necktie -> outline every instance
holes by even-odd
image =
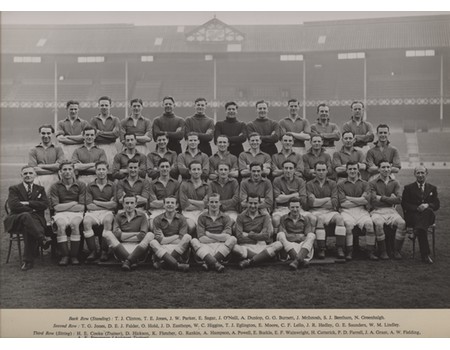
[[[421,183],[420,188],[422,195],[424,194],[424,184],[422,184]]]
[[[27,184],[27,195],[28,199],[31,199],[32,192],[32,188],[31,184]]]

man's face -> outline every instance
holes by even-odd
[[[259,198],[248,198],[248,206],[250,213],[252,213],[253,214],[257,212],[259,203]]]
[[[192,179],[200,179],[202,173],[202,169],[200,164],[194,164],[190,166],[189,172],[191,176]]]
[[[138,102],[134,102],[131,106],[133,115],[136,116],[140,116],[142,111],[142,105]]]
[[[131,196],[129,197],[124,197],[123,202],[123,206],[125,210],[127,213],[131,213],[135,210],[136,206],[136,198]]]
[[[72,165],[66,164],[68,165],[64,165],[61,169],[61,174],[62,178],[69,179],[73,178],[74,176],[74,169]]]
[[[378,128],[377,133],[378,140],[381,142],[386,142],[388,141],[388,137],[390,133],[389,134],[389,129],[384,127],[380,127],[382,128]]]
[[[159,166],[159,171],[161,176],[168,176],[170,172],[170,166],[169,162],[162,162]]]
[[[235,105],[229,105],[226,109],[226,114],[227,118],[236,118],[237,112],[237,106]]]
[[[297,102],[290,102],[288,106],[289,111],[290,115],[295,116],[298,114],[299,108],[299,103]]]
[[[283,170],[284,176],[288,178],[292,178],[294,175],[294,164],[290,162],[285,162],[283,166]]]
[[[108,116],[110,113],[110,104],[109,100],[100,100],[99,103],[100,113],[104,116]]]
[[[203,115],[205,114],[206,106],[206,101],[205,101],[202,100],[195,103],[195,109],[197,114]]]
[[[261,180],[262,171],[261,166],[253,166],[250,171],[251,171],[251,177],[253,181],[257,181]]]
[[[165,113],[172,113],[174,108],[174,102],[170,99],[167,99],[163,100],[163,105]]]
[[[220,202],[220,197],[218,196],[211,196],[213,197],[209,197],[208,206],[209,204],[209,209],[212,211],[218,211],[220,207],[221,203]]]
[[[168,142],[168,138],[165,136],[159,136],[156,141],[158,146],[158,148],[163,149],[165,149],[167,146]]]
[[[382,162],[379,167],[379,171],[382,176],[387,177],[391,174],[391,167],[390,163],[386,162]]]
[[[355,141],[355,139],[352,133],[344,133],[342,139],[344,147],[351,148],[353,145]]]
[[[96,170],[95,170],[97,178],[101,180],[105,179],[107,176],[108,169],[106,165],[104,164],[99,164],[96,168]]]
[[[222,164],[218,166],[218,173],[219,177],[223,179],[227,179],[229,175],[230,171],[229,167],[227,165],[223,164]]]
[[[282,145],[283,149],[287,150],[291,150],[293,146],[294,142],[293,137],[288,135],[284,135],[282,138]]]
[[[358,165],[354,164],[356,165],[349,165],[347,168],[347,173],[349,178],[353,179],[357,178],[359,173],[358,166]]]
[[[252,136],[249,140],[250,147],[255,150],[259,149],[260,145],[261,145],[261,141],[260,136]]]
[[[322,164],[320,164],[315,167],[316,175],[318,178],[318,179],[322,180],[326,178],[327,173],[327,169],[326,165]]]
[[[127,149],[131,150],[135,149],[136,145],[136,140],[135,136],[131,135],[127,135],[126,137],[125,135],[125,145]]]
[[[197,149],[199,144],[199,140],[197,136],[189,136],[188,139],[188,145],[191,150],[193,150]]]
[[[364,111],[364,109],[361,103],[354,103],[352,107],[352,114],[355,120],[359,120],[358,121],[362,119]]]
[[[41,139],[42,143],[47,144],[51,142],[51,138],[52,132],[51,128],[41,128],[40,135],[41,135]]]
[[[86,130],[83,134],[84,139],[86,144],[90,145],[94,143],[96,134],[95,130]]]
[[[311,140],[311,144],[312,148],[316,150],[320,150],[321,149],[323,145],[323,141],[321,137],[314,136]]]
[[[177,204],[177,202],[175,198],[166,198],[164,201],[164,209],[168,212],[174,212],[176,208]]]
[[[217,145],[218,149],[220,152],[224,152],[228,150],[229,142],[227,138],[223,137],[218,137],[217,141]]]
[[[289,204],[289,209],[292,216],[297,217],[298,217],[300,213],[300,209],[301,207],[299,202],[293,202]]]
[[[416,178],[417,182],[421,183],[425,183],[428,173],[426,169],[427,168],[421,167],[417,167],[414,172],[414,174]]]
[[[32,167],[29,167],[22,170],[21,175],[23,182],[27,183],[28,184],[32,184],[34,181],[36,176],[36,172],[35,171]]]
[[[75,119],[78,115],[79,110],[79,106],[76,104],[70,104],[67,109],[68,111],[68,115],[71,119]]]
[[[257,114],[258,118],[267,118],[268,112],[268,107],[266,103],[259,103],[256,108],[257,110]]]
[[[318,112],[319,118],[321,122],[322,123],[328,122],[327,121],[329,117],[329,107],[327,106],[320,106]]]
[[[128,166],[128,170],[129,174],[131,177],[135,177],[138,176],[139,163],[137,162],[135,163],[129,163]]]

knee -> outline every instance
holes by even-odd
[[[286,234],[283,232],[279,232],[277,235],[276,239],[278,240],[276,241],[281,241],[286,240]]]
[[[309,240],[314,240],[316,239],[316,235],[313,233],[311,232],[307,234],[306,238]]]
[[[199,239],[193,238],[195,239],[191,239],[190,243],[192,247],[196,252],[200,247],[201,246],[199,241],[197,240]]]
[[[225,245],[231,250],[235,246],[237,242],[237,238],[233,236],[231,236],[225,241]]]
[[[282,250],[283,248],[283,246],[281,242],[277,241],[278,242],[274,242],[272,246],[275,252],[278,252]]]
[[[274,215],[272,219],[272,223],[274,227],[278,227],[280,224],[280,216],[278,215]]]

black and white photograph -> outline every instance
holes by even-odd
[[[439,319],[416,331],[412,317],[427,312],[448,322],[450,303],[450,238],[448,234],[450,195],[450,12],[438,11],[136,11],[83,11],[1,12],[0,193],[1,214],[0,265],[0,335],[24,337],[321,337],[449,337],[449,332]],[[37,323],[30,333],[12,332],[14,325],[4,316],[17,314],[18,320],[25,320],[28,311],[37,322],[49,311],[56,312],[55,321],[41,329]],[[405,322],[396,324],[395,311]],[[83,321],[82,310],[93,316]],[[125,311],[125,321],[114,310]]]

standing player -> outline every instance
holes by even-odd
[[[231,154],[228,150],[229,142],[228,137],[224,135],[220,135],[217,139],[216,143],[218,147],[218,151],[213,155],[209,159],[209,166],[210,170],[209,179],[213,180],[217,179],[218,175],[218,164],[224,162],[229,164],[230,171],[229,176],[234,178],[238,178],[239,174],[237,157]]]
[[[203,212],[198,218],[197,233],[198,239],[195,238],[191,240],[191,245],[197,257],[203,261],[202,267],[206,270],[210,269],[219,272],[223,272],[224,267],[221,263],[232,251],[237,241],[236,237],[232,236],[232,228],[233,222],[229,216],[220,211],[221,202],[219,193],[211,193],[208,197],[208,210]]]
[[[103,225],[102,237],[104,237],[106,232],[112,231],[112,226],[114,218],[114,212],[117,208],[116,195],[116,184],[107,179],[108,169],[108,165],[106,161],[95,162],[95,167],[96,177],[93,182],[89,183],[86,188],[86,205],[87,211],[85,214],[83,222],[84,231],[84,235],[90,253],[86,260],[90,263],[99,257],[94,235],[93,226],[98,226]],[[108,258],[107,250],[101,248],[102,252],[100,260],[105,262]]]
[[[185,138],[188,139],[189,133],[193,132],[197,133],[200,142],[198,147],[200,151],[204,153],[209,157],[212,155],[212,151],[211,147],[210,142],[213,138],[214,134],[214,123],[213,119],[209,118],[205,113],[207,103],[205,98],[201,97],[195,100],[195,107],[196,113],[192,116],[186,118],[185,123],[186,126],[185,131]]]
[[[258,195],[261,200],[258,204],[258,209],[267,213],[271,213],[273,209],[273,187],[271,182],[266,178],[262,178],[262,164],[255,162],[250,165],[251,174],[250,178],[243,180],[240,187],[240,194],[241,208],[244,209],[249,206],[248,198],[250,193],[254,193]]]
[[[175,104],[174,98],[170,96],[165,96],[163,100],[164,113],[160,116],[156,118],[153,123],[153,139],[156,139],[156,135],[162,132],[166,134],[169,140],[167,147],[170,150],[175,151],[178,156],[182,151],[180,142],[183,138],[185,134],[185,122],[183,118],[176,116],[173,111]]]
[[[112,174],[113,178],[120,180],[125,178],[128,174],[128,169],[127,167],[129,160],[134,160],[138,162],[139,166],[139,173],[138,173],[141,178],[145,178],[147,170],[147,158],[144,154],[137,151],[136,146],[136,142],[137,142],[135,134],[124,134],[125,145],[125,149],[121,152],[115,155],[112,168]]]
[[[323,146],[328,154],[332,157],[334,152],[336,152],[335,141],[339,141],[341,136],[338,125],[330,122],[329,113],[329,106],[324,103],[318,105],[317,110],[318,118],[316,123],[311,126],[311,136],[316,135],[321,135],[323,139]]]
[[[303,116],[299,116],[299,101],[296,99],[290,99],[288,103],[289,116],[281,120],[279,124],[283,135],[289,132],[293,135],[294,139],[293,150],[300,155],[303,155],[305,152],[305,141],[310,141],[310,132],[311,130],[309,121]]]
[[[50,197],[51,207],[55,212],[53,220],[57,228],[57,237],[58,247],[62,257],[58,265],[64,266],[68,265],[69,261],[74,265],[79,265],[78,255],[80,246],[80,231],[79,227],[82,221],[85,208],[86,186],[84,183],[75,180],[74,171],[74,165],[68,161],[64,161],[60,165],[61,180],[53,184],[50,189]],[[68,237],[66,233],[67,226],[71,228],[70,241],[70,251],[69,253]]]
[[[135,196],[128,194],[123,198],[123,206],[125,210],[116,214],[113,224],[113,231],[108,231],[103,234],[109,247],[113,250],[115,255],[122,263],[122,270],[127,271],[131,271],[138,261],[144,259],[148,251],[150,243],[154,237],[153,233],[148,232],[148,224],[146,215],[140,211],[136,210],[136,205],[137,201]]]
[[[384,225],[396,227],[395,237],[394,254],[394,259],[402,259],[401,250],[406,234],[406,225],[404,220],[398,213],[394,207],[402,202],[402,194],[399,182],[391,177],[391,164],[387,161],[382,161],[379,165],[379,177],[369,182],[371,194],[371,205],[373,209],[371,212],[371,217],[374,224],[377,238],[377,242],[380,252],[380,257],[383,261],[389,259],[386,248]]]
[[[128,176],[123,179],[118,181],[117,186],[117,202],[122,204],[125,194],[133,194],[136,198],[137,201],[136,206],[137,210],[145,211],[147,203],[149,198],[150,190],[150,184],[148,180],[139,177],[138,173],[139,169],[139,162],[135,159],[130,159],[127,166],[128,172]]]
[[[268,154],[263,152],[260,150],[261,140],[261,136],[257,133],[251,133],[249,136],[250,149],[241,153],[239,156],[239,169],[241,177],[245,178],[250,176],[250,165],[254,162],[258,162],[263,164],[263,171],[262,175],[266,177],[270,175],[271,171],[271,158]]]
[[[285,251],[293,261],[289,265],[290,269],[295,270],[299,267],[305,267],[309,261],[313,258],[314,252],[314,240],[315,242],[314,226],[308,217],[302,215],[301,210],[301,200],[298,198],[291,198],[289,201],[289,212],[281,217],[281,222],[280,231],[277,235],[277,241],[281,242]]]
[[[130,105],[132,110],[132,114],[128,117],[121,121],[121,129],[120,140],[124,145],[125,141],[124,134],[135,134],[137,142],[136,149],[141,153],[145,155],[148,153],[147,145],[152,139],[152,128],[151,121],[147,118],[143,117],[142,112],[143,107],[143,103],[141,99],[136,98],[130,101]]]
[[[62,148],[59,146],[55,146],[52,142],[51,136],[54,132],[54,128],[50,125],[43,125],[39,127],[39,132],[41,136],[41,143],[37,145],[29,151],[29,158],[28,165],[32,167],[37,175],[34,180],[36,184],[44,187],[46,192],[48,192],[52,184],[58,181],[59,164],[64,160],[64,154]]]
[[[201,164],[202,172],[202,178],[207,181],[209,174],[209,157],[198,148],[200,140],[196,132],[192,132],[187,135],[187,143],[188,143],[186,151],[178,155],[177,162],[177,168],[179,172],[183,179],[189,179],[190,175],[189,166],[190,163],[195,160]]]
[[[105,152],[109,166],[111,167],[113,162],[114,157],[117,153],[116,142],[120,135],[120,128],[121,128],[119,119],[111,114],[111,98],[104,96],[99,98],[98,103],[100,110],[99,114],[91,119],[90,123],[97,131],[95,142],[99,148],[103,149]]]
[[[96,146],[94,142],[96,137],[96,131],[92,126],[87,126],[82,132],[84,140],[84,145],[76,149],[73,153],[72,158],[72,162],[75,167],[75,171],[78,176],[78,180],[86,184],[88,184],[94,180],[96,176],[95,164],[100,161],[107,162],[105,151]]]
[[[370,148],[368,144],[374,140],[373,127],[371,123],[364,120],[364,104],[359,101],[354,101],[351,105],[352,115],[351,120],[345,123],[342,128],[342,133],[348,131],[352,131],[355,136],[355,142],[354,147],[357,149],[362,151],[365,156]]]
[[[314,179],[316,175],[315,170],[315,164],[320,161],[325,163],[327,168],[327,172],[330,178],[333,173],[332,167],[331,156],[327,153],[323,147],[323,140],[322,136],[318,135],[313,135],[310,140],[311,144],[311,148],[303,155],[304,171],[304,177],[306,181]]]
[[[317,257],[320,259],[325,259],[326,241],[326,232],[325,227],[335,223],[336,246],[338,259],[345,259],[344,248],[346,241],[346,231],[343,219],[338,210],[338,195],[336,182],[327,178],[327,166],[324,162],[320,161],[315,164],[315,179],[308,182],[306,185],[307,194],[309,203],[310,212],[317,217],[316,234],[317,244],[319,249]]]
[[[243,269],[253,265],[256,265],[274,258],[283,247],[282,242],[272,242],[273,228],[271,222],[270,216],[266,211],[259,209],[261,205],[260,197],[254,193],[249,193],[247,201],[248,205],[246,209],[237,217],[236,226],[236,231],[237,243],[233,249],[233,253],[240,258],[239,267]]]
[[[79,102],[71,100],[66,103],[66,108],[68,112],[68,115],[66,119],[58,122],[57,126],[56,137],[59,143],[60,143],[65,155],[65,159],[70,160],[74,151],[83,144],[84,140],[81,132],[90,124],[85,120],[80,119],[78,115],[79,109]]]
[[[153,265],[156,270],[164,266],[174,270],[178,270],[187,272],[189,269],[189,265],[182,262],[185,256],[188,251],[190,242],[192,237],[187,232],[187,223],[184,216],[176,212],[177,204],[176,197],[171,196],[164,198],[164,212],[156,217],[154,221],[154,238],[150,243],[150,247],[154,253],[153,258]]]
[[[388,161],[391,165],[391,173],[398,173],[401,168],[401,163],[399,154],[398,149],[390,145],[390,141],[388,139],[390,133],[389,130],[389,126],[385,124],[381,124],[377,126],[377,140],[374,145],[367,153],[367,157],[368,171],[371,176],[369,180],[373,180],[379,174],[378,165],[381,161]]]
[[[263,100],[256,102],[257,118],[253,121],[247,124],[247,130],[249,135],[255,132],[259,134],[261,138],[261,151],[266,153],[270,156],[278,152],[276,145],[278,141],[281,134],[281,130],[278,123],[268,118],[268,103]]]
[[[332,165],[337,177],[338,183],[339,181],[348,177],[346,165],[349,162],[356,162],[358,166],[358,169],[362,179],[367,180],[367,176],[365,159],[362,151],[358,150],[354,148],[355,137],[352,131],[347,131],[343,133],[342,138],[343,145],[340,151],[334,153],[333,156]]]
[[[272,155],[272,177],[275,178],[283,174],[283,164],[285,160],[291,160],[295,165],[295,175],[299,177],[303,178],[303,174],[304,168],[302,156],[300,154],[293,151],[294,138],[292,134],[289,132],[282,136],[281,141],[282,145],[282,149],[279,153]]]
[[[353,230],[355,226],[359,227],[361,230],[365,229],[366,233],[366,240],[369,260],[379,260],[375,253],[375,234],[372,220],[368,211],[367,207],[370,201],[370,188],[368,183],[360,178],[359,173],[359,167],[357,162],[349,161],[346,165],[346,172],[349,176],[338,184],[338,196],[340,204],[342,216],[346,230],[347,249],[346,254],[346,260],[352,260],[353,256]]]
[[[243,147],[243,143],[247,140],[247,129],[245,123],[237,120],[237,113],[238,107],[235,102],[227,102],[225,105],[226,114],[226,118],[224,121],[220,121],[216,123],[214,131],[214,141],[217,145],[217,140],[220,135],[227,135],[229,142],[229,147],[228,149],[231,154],[237,157],[244,151]]]
[[[151,152],[147,154],[147,176],[154,180],[160,175],[159,170],[159,161],[163,158],[169,161],[170,167],[170,176],[175,179],[178,179],[177,156],[176,152],[168,149],[167,145],[169,140],[167,135],[162,132],[155,135],[156,146],[155,151]]]

